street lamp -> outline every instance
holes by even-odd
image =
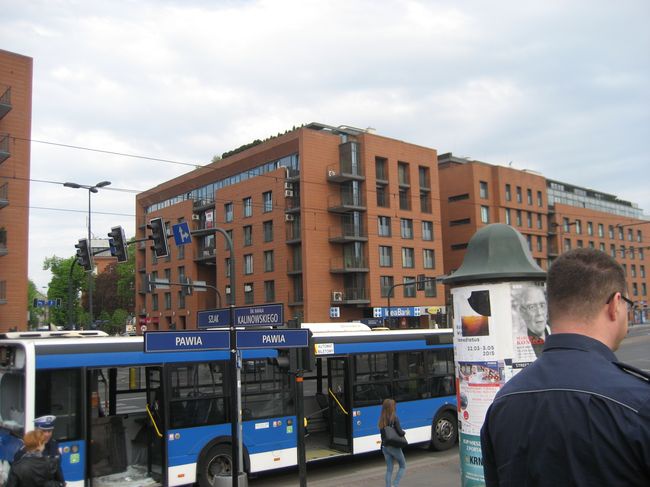
[[[102,181],[92,185],[84,185],[72,182],[65,182],[62,186],[77,189],[84,189],[88,190],[88,243],[89,251],[92,260],[91,226],[91,194],[99,192],[99,188],[104,188],[112,183],[109,181]],[[90,324],[91,329],[94,321],[93,314],[92,272],[92,268],[88,275],[88,300]]]

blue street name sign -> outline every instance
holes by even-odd
[[[144,333],[144,352],[173,352],[196,351],[221,350],[228,350],[230,343],[229,331],[176,332],[160,331],[162,332],[153,331]]]
[[[276,348],[278,349],[287,348],[304,348],[308,346],[309,338],[309,330],[305,329],[291,329],[289,330],[241,330],[236,332],[236,349],[243,349]]]
[[[235,308],[234,313],[234,326],[239,327],[264,326],[280,326],[284,324],[283,313],[283,304],[272,304],[270,305]]]
[[[191,243],[192,241],[191,235],[188,222],[180,222],[172,226],[173,233],[176,245],[179,246]]]
[[[225,327],[230,326],[229,308],[223,308],[221,309],[217,309],[201,311],[197,312],[197,326],[199,329],[216,327]]]

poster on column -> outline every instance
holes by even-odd
[[[513,342],[512,371],[515,374],[531,363],[540,355],[548,333],[547,318],[547,307],[544,283],[529,282],[511,283],[512,338]]]
[[[457,369],[459,396],[460,400],[458,405],[459,415],[463,425],[462,430],[464,434],[479,435],[488,408],[493,401],[496,394],[504,382],[503,364],[495,361],[487,362],[458,362]]]
[[[492,315],[492,294],[489,286],[470,286],[453,290],[454,310],[454,332],[455,356],[457,361],[482,361],[496,358],[496,332],[495,325]]]

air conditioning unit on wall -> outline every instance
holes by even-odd
[[[192,214],[192,220],[196,221],[200,220],[200,215],[196,214]]]
[[[289,222],[294,221],[294,215],[292,214],[285,214],[285,221]]]
[[[333,291],[332,294],[332,301],[335,302],[342,302],[343,300],[343,293],[340,291]]]
[[[287,190],[292,190],[293,188],[293,183],[289,182],[285,182],[284,185],[284,189]]]
[[[293,197],[294,195],[294,194],[293,190],[289,189],[285,189],[284,193],[285,197]]]

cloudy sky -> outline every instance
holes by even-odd
[[[3,13],[0,48],[34,58],[29,275],[41,288],[50,281],[41,264],[46,256],[73,256],[76,240],[86,234],[88,193],[51,183],[70,181],[90,185],[106,179],[113,184],[92,197],[92,233],[103,238],[113,225],[123,225],[128,238],[134,235],[135,194],[210,161],[213,155],[311,121],[377,129],[377,133],[487,162],[540,171],[548,177],[607,192],[636,203],[650,215],[649,167],[650,133],[650,3],[646,0],[546,0],[542,1],[288,0],[112,0],[0,0]],[[72,148],[50,143],[164,159],[178,164]]]

